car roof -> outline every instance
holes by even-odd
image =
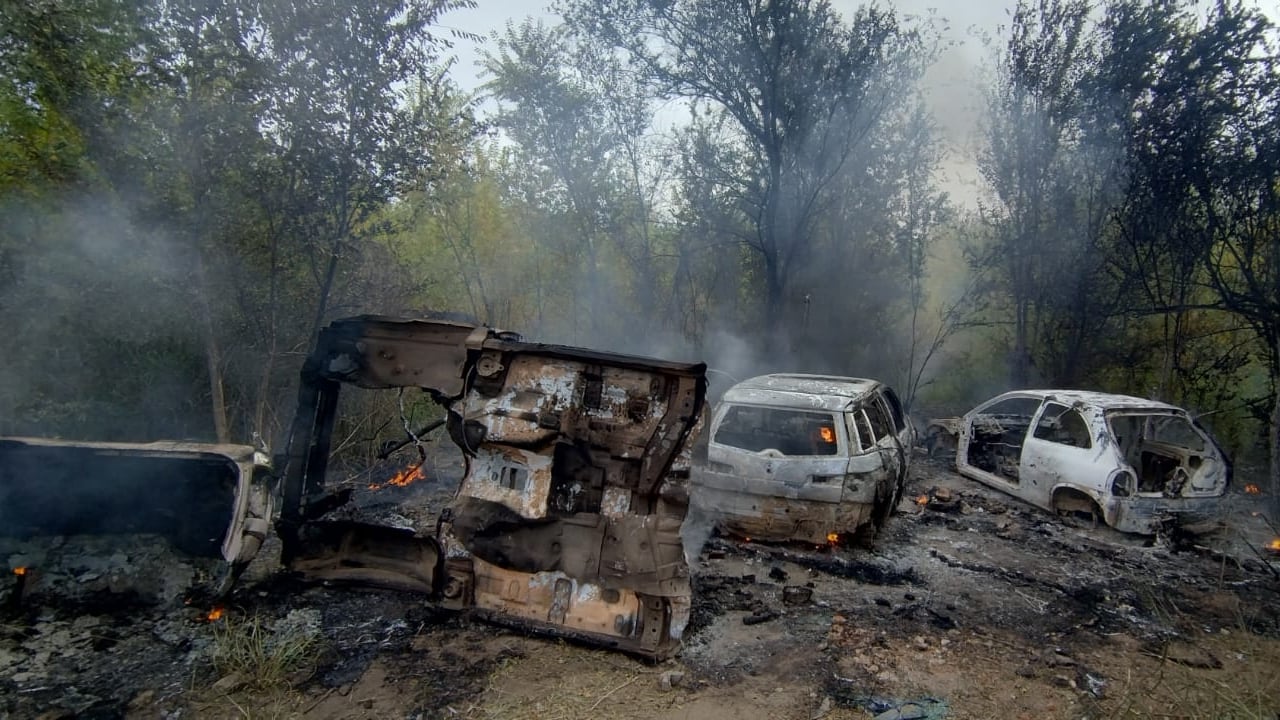
[[[882,384],[876,380],[839,376],[800,374],[768,374],[744,380],[727,389],[721,402],[839,411],[866,397]]]
[[[1078,403],[1107,410],[1144,409],[1152,409],[1187,412],[1182,408],[1156,400],[1120,394],[1091,391],[1062,389],[1033,389],[1015,391],[999,396],[1034,396],[1042,399],[1049,398],[1070,405]]]

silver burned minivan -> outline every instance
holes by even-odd
[[[706,461],[692,473],[691,501],[695,510],[713,519],[721,530],[737,536],[763,540],[835,544],[851,538],[867,543],[897,506],[906,477],[916,432],[893,391],[881,382],[859,378],[795,374],[771,374],[745,380],[729,388],[712,413]]]

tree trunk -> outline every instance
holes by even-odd
[[[324,279],[320,288],[317,304],[317,310],[311,334],[311,346],[315,344],[326,314],[328,302],[336,275],[336,271],[339,259],[340,242],[335,241],[329,260]]]
[[[225,396],[225,390],[221,372],[222,359],[220,345],[215,332],[209,300],[209,291],[202,254],[197,251],[195,262],[197,303],[200,312],[210,386],[212,416],[217,443],[230,443],[229,427]]]
[[[786,313],[783,283],[775,256],[766,255],[764,259],[766,284],[765,311],[765,325],[768,329],[776,349],[781,351],[780,355],[784,357],[789,356],[791,349],[791,335],[786,323]]]
[[[1011,377],[1015,389],[1022,389],[1028,387],[1030,380],[1028,330],[1028,303],[1023,300],[1017,300],[1015,307],[1015,338]]]
[[[1280,526],[1280,383],[1280,377],[1278,377],[1273,363],[1272,377],[1273,401],[1273,406],[1271,411],[1269,433],[1269,458],[1268,491],[1269,500],[1267,511],[1272,521],[1276,526]],[[1272,350],[1276,357],[1280,357],[1280,346]]]

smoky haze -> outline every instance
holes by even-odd
[[[3,284],[0,294],[11,355],[0,378],[1,434],[65,434],[76,437],[115,440],[204,436],[204,412],[190,404],[192,378],[202,374],[197,352],[201,341],[183,310],[189,303],[190,265],[163,236],[140,229],[124,211],[107,197],[85,194],[66,197],[58,213],[10,202],[1,211],[10,230],[40,231],[48,239],[38,255],[12,255],[11,282]]]
[[[1156,329],[1104,322],[1132,308],[1101,307],[1094,299],[1120,295],[1080,239],[1081,175],[1098,180],[1125,140],[1072,144],[1047,171],[1061,180],[1044,192],[1064,214],[1042,224],[1056,241],[1023,232],[1042,267],[1016,298],[1003,256],[966,256],[968,245],[987,250],[1010,216],[978,168],[985,137],[983,110],[1011,19],[1009,2],[959,3],[933,11],[925,0],[878,5],[896,12],[881,74],[866,72],[881,105],[844,106],[791,145],[763,148],[719,96],[692,99],[694,82],[655,90],[609,52],[557,30],[560,16],[534,5],[545,30],[522,31],[529,4],[494,2],[449,12],[412,38],[351,38],[344,22],[325,24],[327,42],[280,48],[219,40],[262,31],[228,16],[218,32],[187,34],[168,16],[39,16],[42,6],[18,6],[32,21],[3,28],[7,34],[63,21],[67,45],[41,57],[33,38],[0,38],[4,74],[26,82],[4,85],[1,147],[64,152],[69,157],[0,152],[1,323],[18,356],[0,377],[0,415],[6,431],[128,438],[213,436],[218,407],[232,438],[281,437],[321,295],[327,320],[356,313],[460,312],[538,340],[709,364],[713,389],[767,371],[872,376],[904,390],[920,377],[949,382],[950,402],[962,403],[1006,387],[1016,305],[1041,324],[1017,357],[1032,357],[1027,378],[1194,397],[1201,408],[1228,407],[1208,369],[1178,387],[1180,342],[1154,349]],[[984,330],[947,337],[940,313],[955,300],[983,309]],[[817,116],[833,92],[796,92],[831,78],[801,76],[775,86]],[[1265,387],[1245,341],[1227,364],[1242,387]],[[356,51],[371,47],[417,47],[414,71]],[[76,50],[107,74],[40,71]],[[477,65],[502,54],[510,61],[504,97]],[[428,39],[452,29],[487,37],[481,46],[461,37],[447,50]],[[984,296],[967,293],[970,260],[985,265]],[[858,3],[836,2],[840,23],[868,22]],[[193,44],[162,79],[147,62],[171,62],[179,40]],[[340,118],[342,108],[381,107],[377,117]],[[339,60],[307,53],[340,48],[346,74],[327,73]],[[153,36],[165,37],[145,63],[135,57]],[[352,13],[395,8],[370,1],[352,5]],[[928,369],[920,366],[936,337],[944,337]],[[361,33],[391,32],[388,23],[368,22]],[[1038,118],[1023,118],[1006,136],[1017,137]],[[520,44],[504,46],[508,19]],[[281,41],[308,35],[277,27]],[[586,13],[594,2],[560,0]],[[848,147],[822,142],[849,135]]]
[[[905,320],[911,308],[899,260],[885,249],[908,222],[906,208],[882,209],[896,202],[894,181],[885,183],[855,206],[826,221],[832,226],[790,270],[791,283],[781,300],[784,322],[781,329],[762,320],[758,297],[740,287],[724,290],[723,285],[757,286],[760,281],[758,259],[734,237],[706,235],[706,226],[696,223],[679,242],[734,258],[717,264],[711,284],[699,298],[675,292],[661,302],[644,302],[628,292],[626,276],[636,270],[615,260],[605,271],[576,276],[566,267],[566,276],[586,302],[572,303],[573,321],[545,319],[523,326],[527,334],[554,341],[672,359],[707,361],[714,395],[731,381],[766,372],[804,372],[878,377],[901,387],[916,375],[922,352],[910,350],[930,338],[939,305],[956,299],[951,292],[919,299],[920,326],[913,330]],[[927,191],[945,191],[951,204],[962,211],[976,204],[980,180],[976,159],[983,84],[991,51],[981,39],[1009,17],[1004,3],[980,3],[937,9],[922,1],[889,4],[905,25],[925,27],[937,53],[911,92],[920,91],[935,153],[916,160]],[[504,51],[508,23],[517,28],[527,20],[555,28],[561,18],[544,5],[533,10],[524,4],[496,2],[456,13],[452,25],[485,37],[478,45],[462,40],[457,47],[457,82],[482,94],[482,107],[528,119],[541,111],[493,95],[493,71],[484,72],[485,59]],[[689,125],[689,103],[664,101],[649,106],[654,118],[645,139],[657,163],[670,163],[665,181],[670,187],[654,205],[657,227],[670,231],[701,211],[689,207],[681,219],[674,165],[668,158],[679,151],[673,138]],[[888,138],[896,130],[888,127],[869,152],[849,158],[845,171],[852,188],[860,187],[855,172],[871,177],[914,170],[874,156],[890,142],[913,143],[908,137]],[[855,16],[860,5],[838,1],[833,7],[845,23]],[[659,266],[654,272],[671,275],[692,259],[687,253],[675,266]],[[924,379],[937,373],[945,352],[935,355]],[[912,230],[927,245],[930,226]],[[568,225],[560,227],[561,236],[572,236],[578,230]],[[897,115],[890,123],[906,124],[907,115]]]

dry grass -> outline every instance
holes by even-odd
[[[275,690],[267,692],[252,694],[221,695],[214,697],[206,695],[193,698],[189,706],[195,717],[213,720],[292,720],[306,716],[299,708],[304,699],[302,695],[292,691],[282,690]]]
[[[1108,673],[1113,679],[1110,697],[1101,703],[1104,716],[1113,720],[1275,720],[1280,717],[1280,639],[1255,635],[1242,619],[1236,628],[1212,634],[1191,630],[1194,646],[1221,662],[1221,667],[1192,667],[1174,660],[1166,651],[1121,656],[1129,664],[1124,669],[1114,668]]]
[[[300,630],[274,631],[266,627],[262,620],[257,616],[239,621],[228,617],[215,628],[212,655],[213,664],[221,677],[238,673],[249,687],[261,690],[285,688],[290,685],[295,675],[306,672],[314,667],[322,652],[322,645],[317,635],[307,633]]]
[[[644,700],[670,702],[672,696],[656,694],[658,670],[613,653],[585,649],[559,642],[553,650],[537,658],[504,659],[490,676],[482,704],[469,716],[490,720],[595,718],[600,719],[636,717],[636,703]]]

